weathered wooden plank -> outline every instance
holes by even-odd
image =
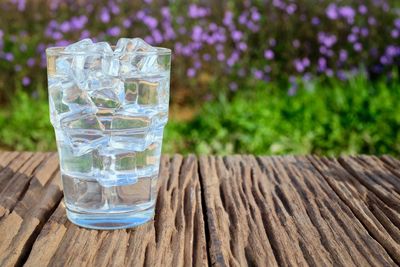
[[[37,236],[40,230],[60,201],[62,196],[61,185],[59,177],[59,173],[55,174],[58,168],[57,156],[54,154],[46,158],[46,161],[37,168],[28,183],[27,188],[20,200],[16,198],[12,209],[6,209],[0,221],[0,236],[5,237],[0,240],[0,266],[12,266],[21,264],[26,259]],[[16,179],[26,179],[24,177]],[[33,163],[30,167],[32,170]]]
[[[12,151],[0,151],[0,171],[4,168],[14,159],[20,154],[20,152]]]
[[[3,192],[2,191],[7,184],[8,183],[9,183],[12,177],[16,177],[18,176],[14,176],[19,169],[23,167],[26,162],[33,156],[33,153],[29,152],[24,152],[22,153],[18,153],[17,156],[10,161],[8,163],[8,160],[4,160],[4,168],[0,170],[0,192]]]
[[[260,175],[252,175],[250,166],[240,161],[240,157],[200,157],[200,170],[207,213],[206,214],[210,238],[209,249],[212,265],[231,266],[245,266],[246,264],[258,266],[278,266],[274,256],[274,252],[268,238],[268,232],[264,227],[264,222],[262,218],[265,210],[261,210],[258,205],[263,196],[258,194],[254,195],[252,183],[256,179],[255,183],[259,182]]]
[[[308,157],[310,161],[319,171],[328,183],[341,199],[352,211],[368,231],[386,250],[395,261],[400,265],[400,214],[387,205],[377,197],[374,193],[370,191],[354,177],[349,173],[334,159],[312,157]]]
[[[35,171],[41,164],[49,155],[45,153],[37,153],[28,159],[7,181],[5,186],[0,192],[0,219],[7,214],[10,213],[17,203],[23,196],[27,189]]]
[[[384,162],[384,166],[387,168],[400,179],[400,160],[394,158],[386,155],[383,156],[379,158]]]
[[[336,265],[340,266],[391,265],[395,264],[384,248],[369,233],[346,205],[307,159],[300,157],[260,157],[256,159],[250,156],[222,158],[204,157],[200,159],[200,169],[207,212],[208,226],[210,234],[210,251],[211,263],[219,265],[262,265],[262,262],[276,262],[282,266],[297,265]],[[270,248],[260,249],[265,243],[270,244]],[[256,223],[259,218],[262,223]]]
[[[368,156],[358,156],[356,157],[340,157],[339,161],[347,171],[355,177],[370,191],[377,195],[380,199],[397,212],[400,212],[400,179],[382,165],[384,164],[378,160],[374,160],[374,157]]]
[[[170,159],[166,157],[162,158],[159,183],[158,182],[159,192],[157,200],[155,220],[133,229],[109,231],[100,231],[84,229],[69,223],[66,219],[64,208],[61,204],[53,215],[43,228],[37,239],[27,260],[26,266],[37,266],[38,262],[42,266],[142,266],[207,266],[207,257],[205,233],[202,210],[200,181],[199,183],[197,159],[193,156],[183,159],[182,156],[177,155]],[[53,245],[50,250],[43,250],[43,246],[48,243]]]

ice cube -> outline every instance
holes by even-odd
[[[70,52],[86,52],[93,44],[92,40],[87,38],[78,42],[71,44],[66,47],[65,46],[65,51]]]
[[[138,80],[134,78],[129,78],[124,80],[125,99],[124,104],[129,104],[127,105],[133,104],[137,104],[138,91],[139,85]]]
[[[62,88],[59,83],[58,84],[54,84],[51,86],[49,86],[49,98],[50,106],[49,104],[50,112],[50,120],[54,127],[58,127],[59,125],[59,118],[70,111],[70,110],[69,106],[65,104],[62,100],[63,100],[63,92]]]
[[[116,54],[122,55],[127,53],[138,52],[149,52],[151,51],[156,53],[157,49],[153,47],[140,38],[120,38],[117,43],[114,52]]]
[[[142,151],[137,151],[136,154],[136,172],[141,176],[150,176],[158,173],[160,159],[161,149],[161,139],[160,141],[154,142],[152,143]]]
[[[146,147],[149,142],[151,137],[149,133],[151,128],[152,120],[154,115],[134,113],[130,114],[130,113],[125,112],[121,113],[114,114],[111,124],[111,131],[110,146],[121,149],[126,149],[141,150]]]
[[[103,166],[102,173],[97,179],[102,185],[107,187],[135,183],[137,180],[137,174],[135,173],[136,163],[136,159],[135,152],[121,149],[116,149],[107,147],[102,149],[100,153],[102,158],[102,162]]]
[[[68,144],[62,141],[58,142],[58,147],[61,159],[60,162],[61,170],[69,175],[82,178],[86,177],[90,178],[96,175],[102,167],[97,150],[91,150],[78,156],[74,154],[74,152],[72,148],[68,146]]]
[[[105,131],[105,127],[96,116],[95,114],[87,113],[83,112],[79,112],[68,116],[60,120],[62,132],[60,132],[60,136],[57,136],[57,139],[64,139],[73,150],[75,155],[81,155],[86,152],[94,149],[98,147],[107,145],[109,139],[109,135]]]
[[[66,81],[62,82],[62,86],[63,96],[62,100],[64,104],[65,104],[72,110],[78,110],[87,109],[94,110],[96,109],[87,92],[78,87],[76,83],[74,81],[70,80],[71,81]]]
[[[71,74],[71,66],[73,58],[71,57],[65,56],[61,56],[55,59],[55,75],[60,75],[67,76]]]
[[[138,94],[137,103],[140,105],[152,105],[154,106],[158,104],[158,97],[159,81],[145,80],[140,79],[138,82]]]
[[[96,106],[97,108],[102,109],[114,109],[118,108],[121,104],[119,100],[119,97],[117,92],[116,92],[111,88],[108,88],[104,89],[96,90],[89,93],[93,102]]]

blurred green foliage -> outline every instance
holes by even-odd
[[[166,151],[174,151],[187,153],[194,152],[200,154],[212,153],[219,154],[244,153],[265,154],[305,154],[334,155],[359,153],[376,154],[398,154],[400,150],[400,113],[396,112],[400,98],[400,85],[398,77],[388,82],[383,80],[372,82],[363,76],[357,76],[344,83],[334,79],[326,81],[315,81],[302,84],[297,94],[289,97],[280,90],[276,89],[277,84],[268,84],[260,82],[250,90],[240,90],[231,99],[227,99],[224,95],[220,95],[216,100],[205,104],[200,113],[194,120],[186,124],[170,122],[166,130],[166,136],[165,147]]]
[[[391,80],[370,81],[364,76],[358,76],[344,82],[335,79],[320,81],[302,82],[296,95],[289,96],[279,89],[281,85],[257,81],[245,90],[240,90],[230,98],[221,93],[219,97],[204,104],[198,115],[192,121],[186,122],[169,121],[165,131],[164,152],[171,153],[223,154],[240,153],[269,154],[304,154],[335,155],[361,153],[398,155],[400,151],[400,112],[397,112],[400,96],[400,80],[397,76]],[[23,150],[52,150],[56,149],[52,126],[49,121],[47,98],[43,95],[38,95],[35,99],[23,91],[19,91],[8,108],[0,112],[0,148]]]

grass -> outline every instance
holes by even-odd
[[[398,78],[371,82],[362,75],[345,82],[331,80],[322,82],[316,80],[300,86],[297,94],[289,97],[273,83],[268,84],[261,82],[240,90],[231,97],[221,93],[215,100],[205,103],[195,118],[188,122],[170,121],[166,127],[163,151],[170,153],[224,154],[239,153],[268,154],[306,154],[333,155],[362,153],[371,154],[387,154],[398,155],[400,151],[400,112],[397,111],[400,98],[400,84]],[[19,150],[55,150],[53,130],[49,122],[47,97],[40,95],[35,99],[22,92],[18,92],[10,105],[0,111],[0,147]]]

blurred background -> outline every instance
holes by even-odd
[[[220,154],[243,153],[266,154],[305,154],[334,155],[360,153],[400,155],[400,78],[399,74],[400,56],[400,0],[285,0],[223,1],[201,0],[196,1],[168,0],[125,1],[119,0],[100,1],[36,0],[1,0],[0,5],[0,149],[48,151],[57,149],[48,112],[45,49],[51,46],[63,46],[84,38],[115,43],[119,37],[141,37],[152,45],[167,47],[173,49],[170,119],[166,129],[163,148],[165,153],[209,153]]]

